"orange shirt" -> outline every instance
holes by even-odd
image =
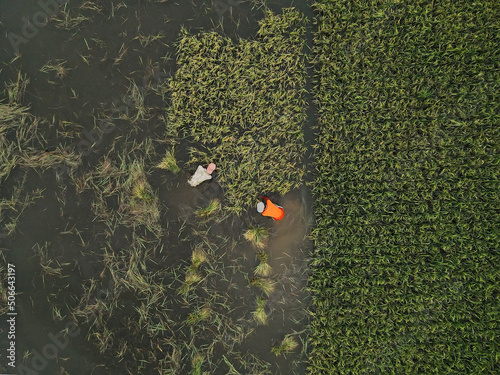
[[[266,216],[271,217],[276,220],[280,220],[283,219],[285,212],[284,214],[284,209],[272,203],[269,198],[265,197],[262,198],[266,201],[266,206],[261,215]]]

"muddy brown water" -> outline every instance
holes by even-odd
[[[111,2],[102,2],[103,15],[87,12],[92,21],[71,30],[57,29],[54,21],[39,27],[27,41],[19,45],[20,55],[16,61],[11,41],[7,37],[0,38],[1,72],[2,82],[14,81],[20,69],[31,80],[21,103],[30,107],[30,112],[46,120],[47,149],[54,148],[61,143],[75,148],[83,138],[83,130],[90,131],[95,127],[95,119],[107,114],[116,115],[134,110],[125,99],[130,77],[141,87],[159,84],[175,72],[175,50],[173,46],[181,27],[185,26],[193,32],[214,29],[235,39],[255,36],[262,10],[247,1],[216,0],[183,2],[146,2],[123,1],[127,6],[115,11],[115,18],[110,18]],[[79,330],[53,358],[50,354],[51,335],[57,335],[72,320],[67,316],[60,321],[52,319],[53,303],[72,305],[80,295],[82,282],[98,276],[100,270],[98,252],[105,227],[94,220],[90,207],[92,197],[88,192],[77,195],[68,175],[57,181],[53,170],[35,172],[29,170],[26,191],[43,187],[45,196],[24,211],[14,235],[0,238],[0,246],[8,261],[16,264],[16,363],[27,366],[18,373],[55,374],[101,374],[120,373],[119,366],[110,367],[109,357],[86,339],[88,327],[80,324]],[[307,187],[303,187],[276,198],[287,214],[281,222],[274,222],[262,217],[252,208],[239,217],[229,217],[211,229],[214,235],[230,237],[232,246],[223,257],[238,271],[228,272],[229,286],[222,283],[234,300],[231,318],[244,323],[250,334],[236,349],[270,363],[271,374],[304,374],[306,357],[303,346],[287,356],[275,357],[270,350],[286,335],[295,332],[297,340],[306,341],[308,295],[305,290],[307,278],[307,258],[312,247],[308,235],[312,225],[312,202]],[[169,172],[153,171],[147,180],[158,193],[162,207],[162,222],[168,222],[172,232],[179,230],[183,223],[195,223],[194,211],[214,197],[224,198],[216,179],[195,188],[188,187],[187,178],[193,171],[186,168],[176,177]],[[257,326],[250,315],[256,294],[244,276],[256,266],[255,249],[242,238],[242,232],[251,225],[261,225],[270,228],[270,236],[266,249],[277,287],[269,297],[266,310],[269,314],[269,326]],[[130,126],[127,122],[115,119],[116,130],[105,136],[92,152],[83,156],[83,171],[93,169],[101,156],[128,137],[160,139],[163,134],[163,104],[156,96],[147,94],[146,101],[153,109],[149,120]],[[41,9],[37,2],[16,2],[0,0],[0,27],[2,37],[12,33],[22,36],[25,17],[31,18]],[[65,264],[62,282],[52,282],[41,277],[39,261],[32,246],[48,243],[49,256]],[[189,260],[192,243],[171,246],[176,232],[163,239],[168,262],[179,263]],[[64,80],[39,71],[48,60],[63,59],[70,70]],[[292,4],[311,18],[310,1],[269,1],[268,5],[274,12]],[[163,44],[157,43],[144,47],[132,40],[139,30],[144,34],[164,32]],[[25,172],[17,168],[0,188],[0,197],[8,197]],[[0,337],[0,370],[9,373],[5,356],[7,341],[3,315]],[[308,107],[309,122],[306,129],[306,142],[310,143],[314,137],[311,128],[314,107]],[[112,64],[124,42],[130,50],[118,66]],[[213,374],[227,374],[230,369],[222,364]],[[153,75],[145,63],[148,59],[156,65]],[[82,2],[69,1],[68,7],[78,7]],[[81,55],[89,55],[89,65],[82,62]],[[91,39],[100,38],[106,46],[100,46]],[[79,232],[61,235],[75,226]]]

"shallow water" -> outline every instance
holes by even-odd
[[[254,36],[263,10],[254,7],[248,2],[221,1],[217,3],[202,1],[176,3],[170,0],[163,3],[126,1],[127,8],[115,9],[115,17],[110,16],[110,3],[102,3],[104,14],[84,13],[92,19],[73,30],[57,29],[54,20],[43,26],[24,44],[20,45],[21,56],[9,64],[15,57],[12,46],[7,38],[0,38],[0,48],[3,64],[1,73],[3,82],[14,81],[19,69],[31,79],[21,103],[31,106],[30,112],[46,120],[46,149],[52,149],[61,143],[76,147],[85,137],[83,130],[89,131],[95,127],[95,120],[112,114],[116,128],[104,137],[83,159],[84,168],[93,169],[101,156],[106,154],[111,147],[119,147],[127,139],[159,139],[163,133],[163,102],[149,92],[149,88],[163,83],[175,70],[175,50],[173,45],[182,26],[194,31],[215,29],[236,39]],[[53,343],[48,334],[58,335],[72,319],[68,314],[60,320],[53,321],[52,306],[72,305],[79,298],[82,282],[99,277],[99,250],[105,226],[95,219],[90,207],[92,200],[89,192],[77,194],[68,174],[57,181],[53,170],[42,172],[29,171],[26,189],[45,188],[43,198],[25,210],[14,235],[0,239],[0,245],[8,261],[16,264],[16,307],[18,314],[16,322],[16,342],[17,364],[21,364],[24,354],[32,353],[23,364],[38,374],[109,374],[107,353],[103,354],[86,338],[88,327],[81,324],[79,333],[69,338],[67,345],[52,358],[43,359],[44,349]],[[242,320],[247,330],[252,332],[237,348],[239,352],[252,354],[272,364],[270,371],[275,374],[305,373],[304,355],[299,353],[302,347],[286,357],[275,357],[269,350],[287,334],[302,331],[297,337],[305,339],[307,296],[304,289],[307,278],[307,257],[312,245],[307,237],[312,224],[311,200],[308,189],[304,187],[280,197],[278,203],[284,207],[287,216],[280,222],[272,222],[251,210],[239,217],[229,217],[208,229],[214,237],[228,237],[232,245],[221,250],[221,259],[233,268],[226,270],[229,284],[221,282],[217,285],[226,287],[233,300],[232,320]],[[196,188],[188,187],[187,178],[194,171],[184,170],[178,175],[155,170],[147,180],[158,193],[162,207],[162,222],[168,224],[168,230],[163,239],[163,256],[174,265],[189,260],[192,242],[174,243],[183,229],[197,226],[195,210],[223,194],[215,179]],[[270,326],[256,326],[251,317],[249,306],[255,300],[255,290],[250,288],[243,274],[256,265],[255,250],[240,235],[250,225],[265,225],[271,229],[267,249],[277,287],[269,299],[266,309],[270,314]],[[3,36],[9,31],[21,35],[24,17],[32,18],[40,9],[36,2],[15,2],[0,0],[0,26]],[[151,108],[149,121],[131,126],[115,117],[135,110],[125,99],[130,82],[131,78],[146,92],[146,102]],[[32,247],[46,243],[49,256],[62,264],[64,278],[41,277],[39,259]],[[39,71],[46,62],[57,59],[65,60],[69,70],[63,79]],[[164,32],[162,42],[144,47],[132,40],[139,31],[144,34]],[[0,196],[7,197],[23,175],[23,170],[15,169],[0,190]],[[0,370],[7,371],[3,349],[7,346],[5,326],[1,325]],[[271,1],[267,4],[274,12],[295,2]],[[113,64],[124,42],[130,49],[119,64]],[[309,17],[312,13],[306,0],[294,4]],[[310,142],[313,134],[309,124],[306,130],[306,141]],[[226,374],[228,369],[222,366],[215,373]],[[42,353],[41,360],[33,362],[37,353]],[[69,8],[77,6],[80,2],[69,2]],[[91,41],[100,38],[105,46]],[[81,58],[88,55],[89,65]],[[123,231],[124,239],[130,233]]]

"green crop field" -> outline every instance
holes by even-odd
[[[315,248],[310,286],[313,296],[309,374],[359,373],[396,374],[491,374],[500,372],[500,254],[499,250],[500,214],[500,69],[500,7],[497,1],[370,1],[316,1],[316,29],[314,39],[315,81],[319,115],[314,193],[316,200]]]

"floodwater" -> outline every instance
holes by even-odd
[[[63,20],[60,10],[48,24],[36,26],[22,42],[12,39],[12,33],[22,37],[27,17],[30,21],[41,10],[38,2],[0,0],[0,29],[4,37],[0,39],[1,71],[2,83],[15,81],[19,70],[30,80],[21,103],[30,107],[30,112],[47,121],[41,125],[49,151],[61,144],[76,148],[94,126],[96,119],[112,117],[116,128],[108,134],[87,154],[82,157],[84,170],[93,170],[103,155],[134,140],[139,143],[149,139],[155,143],[155,150],[162,150],[164,103],[158,96],[149,95],[149,88],[160,86],[176,69],[174,43],[182,26],[193,32],[214,29],[234,39],[254,37],[263,11],[255,2],[226,0],[176,2],[172,1],[68,1],[70,11],[86,4],[84,15],[88,18],[75,25],[59,28]],[[160,240],[162,250],[157,262],[180,267],[188,262],[191,253],[193,230],[207,231],[215,243],[214,266],[226,281],[213,281],[213,287],[225,289],[230,303],[229,319],[243,328],[248,335],[234,347],[237,352],[256,357],[269,364],[268,374],[305,374],[306,348],[302,345],[307,339],[307,258],[312,246],[308,236],[313,220],[311,196],[306,186],[276,198],[287,214],[281,222],[273,222],[260,216],[252,208],[238,217],[228,216],[215,223],[200,224],[194,211],[223,194],[216,178],[196,188],[188,187],[187,178],[193,171],[185,170],[176,175],[155,169],[147,179],[161,201],[161,221],[166,230]],[[0,372],[25,374],[104,374],[121,373],[120,363],[107,352],[101,353],[93,341],[87,339],[89,326],[80,322],[55,353],[50,351],[55,345],[54,337],[74,321],[64,306],[74,306],[81,297],[83,283],[100,277],[99,256],[106,228],[92,213],[92,193],[77,191],[71,178],[67,174],[58,181],[53,170],[38,171],[16,168],[0,188],[0,198],[9,197],[26,174],[25,194],[43,188],[43,198],[37,200],[22,213],[14,235],[0,237],[0,247],[7,261],[16,265],[16,356],[17,372],[7,366],[6,316],[0,317]],[[268,326],[258,326],[252,319],[250,305],[255,302],[256,290],[248,286],[246,275],[256,265],[255,250],[241,235],[251,224],[269,227],[269,237],[266,249],[276,285],[266,304],[269,321]],[[125,113],[134,114],[134,109],[126,99],[131,79],[144,90],[149,111],[147,120],[132,124],[118,118]],[[49,259],[55,259],[63,270],[61,278],[40,275],[40,259],[33,247],[45,245]],[[291,355],[275,357],[271,350],[285,335],[293,333],[300,344]],[[309,18],[313,16],[308,1],[270,1],[266,4],[274,11],[293,5]],[[48,61],[63,62],[67,69],[63,77],[41,71]],[[314,136],[312,126],[314,107],[308,109],[309,121],[306,128],[306,142],[310,145]],[[144,45],[135,37],[154,34],[163,33],[161,41]],[[231,370],[221,360],[221,364],[209,374],[228,374]],[[54,305],[59,306],[64,316],[60,319],[53,319]],[[122,246],[119,232],[111,238],[115,247]],[[222,357],[225,348],[214,347],[214,357]],[[187,152],[180,147],[180,162],[187,161]],[[152,367],[146,367],[141,373],[156,374]],[[129,238],[130,233],[123,229],[123,238]],[[241,374],[249,373],[235,365]],[[20,55],[14,54],[17,43]]]

